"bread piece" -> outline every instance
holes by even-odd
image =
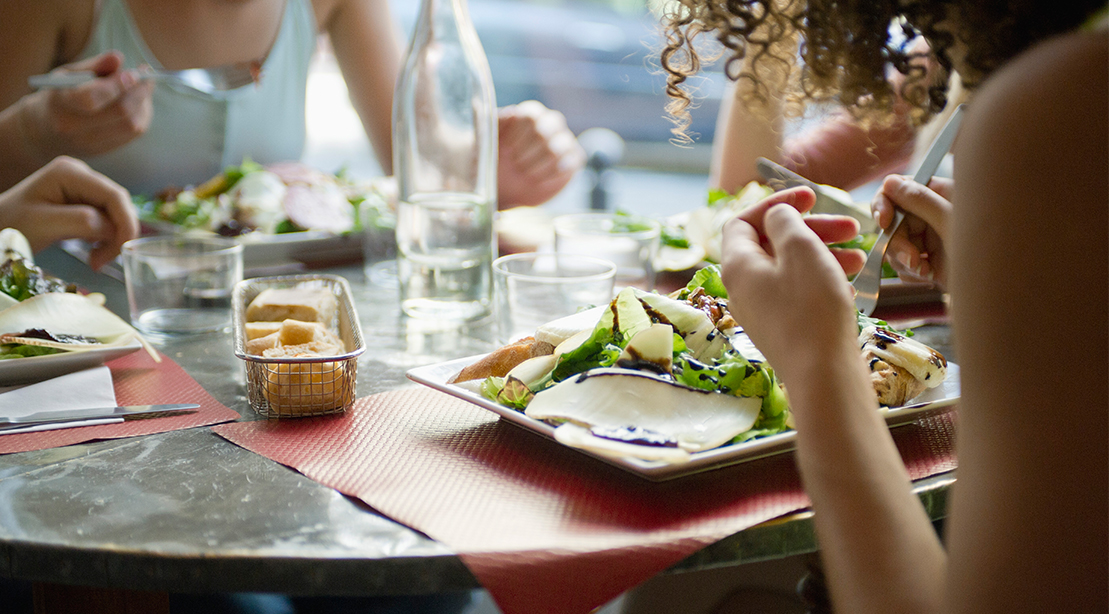
[[[289,319],[277,325],[276,330],[268,335],[246,341],[246,353],[270,357],[289,357],[301,354],[305,354],[313,357],[334,356],[344,353],[344,345],[340,338],[320,324],[312,322],[305,322]]]
[[[247,322],[245,325],[246,340],[248,341],[267,336],[278,331],[281,326],[281,322]]]
[[[279,333],[276,329],[275,331],[267,335],[248,340],[245,345],[245,350],[247,354],[261,356],[267,350],[278,347],[279,343]]]
[[[279,330],[279,339],[281,345],[295,345],[302,344],[321,339],[326,336],[333,337],[322,324],[315,322],[306,322],[293,319],[286,319],[281,324]]]
[[[337,312],[338,302],[334,294],[327,289],[319,288],[285,288],[277,289],[271,288],[262,291],[247,307],[246,318],[247,322],[279,322],[290,319],[306,322],[319,322],[326,326],[331,324]]]
[[[266,358],[290,358],[299,357],[316,358],[336,356],[341,353],[338,345],[328,340],[314,340],[303,344],[291,345],[280,345],[263,350],[261,355]]]
[[[341,364],[333,362],[299,362],[295,363],[279,363],[270,365],[263,394],[271,409],[276,413],[296,414],[321,412],[344,407],[353,402],[353,386],[346,385]]]
[[[526,337],[518,341],[498,349],[465,368],[447,383],[453,383],[478,379],[484,379],[491,376],[498,377],[504,377],[515,366],[532,357],[546,355],[553,353],[555,347],[550,343],[543,341],[538,341],[533,337]]]

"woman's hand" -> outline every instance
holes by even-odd
[[[89,255],[91,268],[98,269],[117,255],[123,243],[138,236],[139,224],[128,191],[80,161],[72,158],[59,157],[0,195],[0,228],[12,227],[24,234],[36,252],[60,240],[71,238],[80,238],[95,244]]]
[[[825,244],[848,241],[858,234],[858,223],[851,218],[839,216],[800,216],[815,204],[815,195],[810,189],[802,187],[776,193],[729,221],[723,232],[723,280],[729,294],[729,310],[785,381],[803,381],[806,369],[817,368],[835,352],[853,351],[856,355],[857,327],[851,289],[844,275],[859,272],[866,256],[860,250],[829,250]]]
[[[144,133],[149,126],[153,115],[152,99],[154,80],[141,79],[138,70],[123,70],[123,55],[113,51],[60,67],[60,72],[91,71],[97,75],[96,79],[75,87],[42,90],[24,97],[20,102],[22,115],[20,119],[29,143],[45,161],[62,154],[84,157],[105,153],[124,145]]]
[[[501,208],[542,204],[557,194],[583,166],[586,157],[574,134],[568,129],[564,115],[534,100],[501,108],[499,112],[499,127],[498,203]]]
[[[884,229],[892,222],[895,207],[904,210],[906,216],[895,235],[891,238],[886,255],[887,260],[902,279],[909,281],[933,281],[942,287],[946,285],[947,266],[945,248],[952,208],[953,181],[943,178],[933,178],[927,187],[899,175],[891,175],[886,178],[871,204],[872,212],[879,226]]]

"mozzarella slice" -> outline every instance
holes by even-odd
[[[610,307],[606,304],[572,314],[547,323],[538,328],[535,335],[536,341],[543,341],[555,346],[583,331],[593,331],[605,310]]]
[[[670,441],[679,449],[695,452],[719,447],[752,427],[760,411],[762,399],[741,397],[690,388],[643,371],[602,367],[568,379],[537,394],[524,413],[535,419],[574,423],[587,429],[614,430],[636,428]],[[657,445],[625,444],[631,447],[619,446],[621,455],[654,459],[658,456]],[[566,443],[591,449],[598,444],[591,438],[574,438]]]

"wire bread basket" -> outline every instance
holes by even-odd
[[[364,340],[348,282],[342,277],[322,274],[267,277],[244,280],[235,287],[233,297],[234,352],[236,356],[244,361],[248,399],[253,410],[260,415],[273,418],[305,417],[345,412],[354,402],[357,371],[357,359],[365,350]],[[267,357],[246,353],[246,308],[264,289],[300,288],[309,289],[324,289],[336,296],[338,308],[332,322],[323,322],[324,326],[337,333],[347,352],[332,356]]]

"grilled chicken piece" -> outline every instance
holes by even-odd
[[[870,370],[872,382],[881,404],[890,407],[902,406],[928,388],[939,386],[946,377],[946,359],[932,348],[894,332],[870,326],[861,331],[859,339],[864,358]]]

